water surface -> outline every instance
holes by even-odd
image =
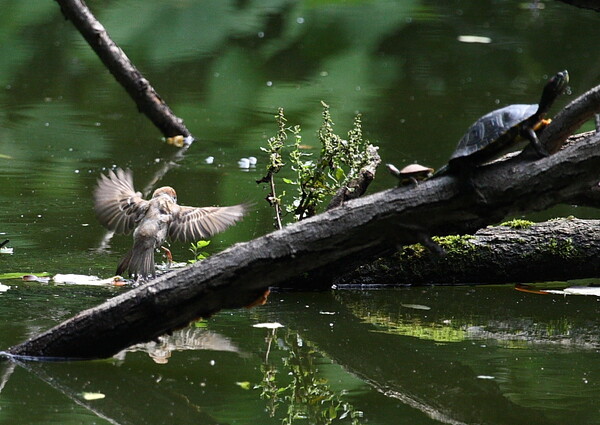
[[[59,424],[270,423],[472,424],[598,423],[597,298],[528,295],[507,287],[451,287],[361,291],[339,290],[320,293],[274,293],[263,308],[222,312],[156,345],[136,347],[114,359],[91,362],[0,364],[0,423]],[[467,127],[481,115],[510,103],[536,103],[546,80],[559,70],[569,69],[572,94],[560,97],[551,113],[599,82],[597,14],[554,2],[484,1],[195,1],[89,1],[107,29],[199,140],[158,183],[176,187],[181,202],[188,205],[223,205],[255,200],[257,208],[239,225],[212,240],[210,252],[272,231],[271,211],[263,200],[267,190],[254,183],[264,172],[267,157],[259,149],[276,130],[273,114],[282,106],[291,125],[302,124],[305,144],[316,146],[315,132],[321,122],[321,100],[329,103],[338,134],[344,134],[360,111],[366,138],[379,146],[383,161],[402,166],[416,161],[437,168],[444,164]],[[135,184],[141,191],[164,164],[174,160],[174,151],[135,106],[52,2],[0,2],[0,240],[9,239],[14,255],[0,255],[0,273],[81,273],[109,277],[130,245],[130,237],[118,235],[102,246],[105,233],[92,213],[91,191],[99,174],[114,166],[133,169]],[[2,280],[11,289],[0,294],[0,349],[5,349],[127,289],[91,288]],[[565,215],[598,218],[596,209],[560,206],[528,216],[537,220]],[[257,169],[241,170],[236,161],[249,155],[258,157]],[[393,187],[393,179],[381,172],[371,190]],[[173,253],[179,262],[192,258],[185,245],[173,244]],[[252,327],[262,323],[281,323],[281,328]],[[477,36],[472,44],[460,36]]]

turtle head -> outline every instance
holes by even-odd
[[[567,87],[569,80],[569,75],[567,70],[559,72],[551,78],[546,84],[544,88],[543,93],[539,105],[539,110],[545,112],[549,109],[554,101],[558,96],[564,92]]]

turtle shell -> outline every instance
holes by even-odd
[[[478,119],[467,131],[459,142],[457,148],[449,160],[471,159],[475,160],[475,157],[486,158],[490,158],[506,150],[513,144],[519,135],[520,129],[520,124],[535,114],[539,106],[536,104],[514,104],[491,112]]]
[[[434,171],[432,168],[426,167],[416,163],[414,163],[406,166],[399,171],[399,176],[408,176],[406,177],[417,175],[426,175],[431,173]]]

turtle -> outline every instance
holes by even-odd
[[[399,179],[399,185],[406,185],[412,183],[416,186],[420,180],[424,180],[430,177],[435,169],[427,167],[414,163],[406,166],[400,170],[392,164],[386,164],[386,166],[392,175]]]
[[[459,142],[447,165],[439,170],[436,175],[449,171],[459,171],[472,168],[490,161],[510,151],[515,150],[522,146],[522,142],[531,144],[540,158],[550,155],[539,142],[538,134],[550,123],[551,119],[545,119],[545,115],[555,100],[565,89],[569,80],[568,72],[564,70],[553,76],[545,85],[539,104],[514,104],[493,111],[479,118],[467,131]]]

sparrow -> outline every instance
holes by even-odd
[[[156,276],[154,253],[166,240],[195,241],[207,238],[224,230],[242,219],[247,210],[248,205],[244,204],[225,207],[194,207],[178,205],[176,192],[172,187],[166,186],[156,189],[150,200],[143,200],[141,192],[134,191],[132,172],[118,168],[114,171],[109,169],[108,175],[101,174],[93,193],[95,215],[101,224],[116,233],[128,233],[133,229],[133,247],[119,263],[116,274],[121,275],[126,271],[137,280]]]

